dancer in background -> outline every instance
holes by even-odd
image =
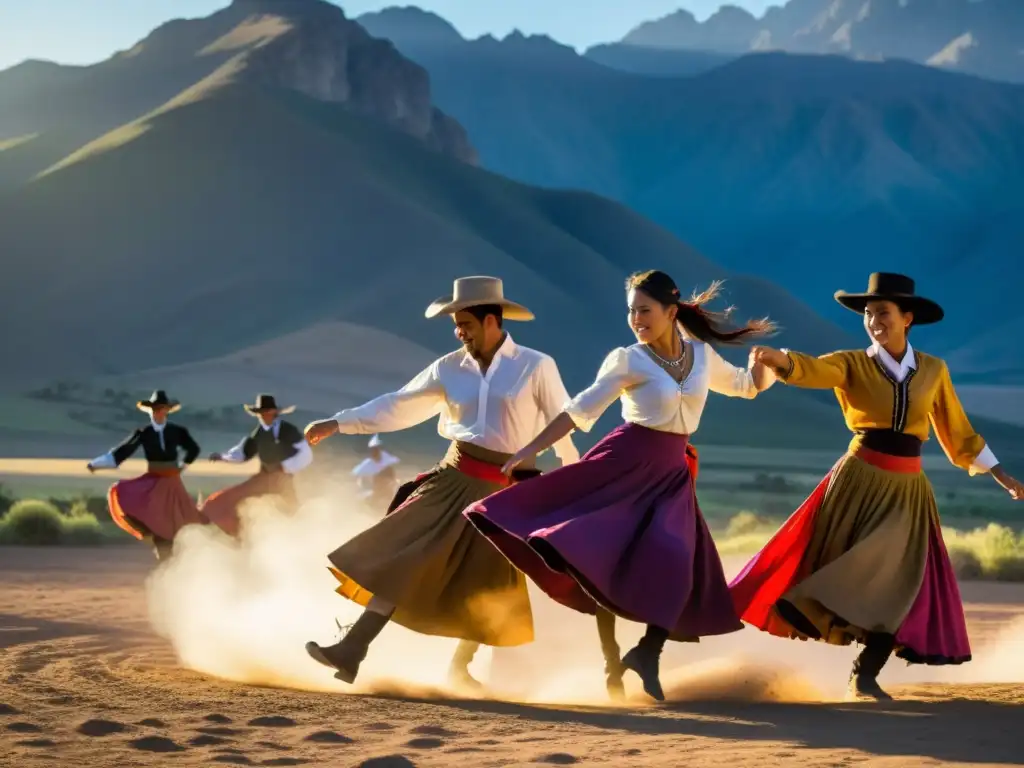
[[[108,503],[111,516],[117,525],[139,540],[148,540],[154,548],[158,560],[166,560],[172,553],[172,542],[178,531],[187,524],[205,522],[181,480],[180,473],[199,456],[200,447],[185,428],[166,419],[181,408],[179,401],[169,399],[163,390],[156,390],[149,399],[138,401],[137,407],[150,415],[150,424],[134,431],[127,439],[107,453],[89,462],[87,466],[90,472],[118,467],[141,447],[148,464],[147,471],[139,477],[114,483],[108,491]],[[179,452],[185,454],[179,464]]]
[[[527,484],[502,490],[468,507],[463,514],[504,555],[556,601],[578,611],[595,615],[606,664],[606,686],[613,699],[623,696],[623,673],[628,668],[639,674],[645,691],[656,700],[665,699],[659,678],[659,659],[665,640],[694,641],[702,636],[730,633],[743,628],[731,603],[720,559],[698,505],[694,489],[698,460],[689,437],[697,430],[709,391],[749,399],[772,383],[769,375],[755,381],[750,371],[728,364],[714,349],[715,343],[741,343],[774,331],[769,321],[751,322],[741,328],[727,328],[723,318],[702,306],[716,296],[718,284],[685,302],[673,280],[661,271],[634,273],[626,282],[629,325],[638,343],[609,353],[592,385],[575,397],[543,431],[507,463],[506,470],[531,461],[536,454],[578,429],[589,431],[611,403],[621,399],[624,424],[611,431],[574,466],[557,469]],[[621,660],[615,633],[615,615],[647,624],[647,633]]]
[[[1024,498],[1022,485],[1004,471],[982,437],[974,431],[955,392],[945,361],[912,348],[908,338],[911,327],[939,322],[944,312],[935,302],[917,295],[913,279],[894,273],[874,273],[864,293],[837,292],[834,297],[843,306],[861,314],[871,345],[865,350],[839,351],[819,357],[764,347],[753,350],[756,363],[774,369],[784,382],[797,387],[834,390],[853,438],[848,449],[804,503],[730,585],[741,619],[773,635],[845,645],[855,641],[865,646],[852,667],[848,697],[890,700],[876,679],[892,653],[912,664],[946,665],[970,661],[971,653],[959,589],[942,537],[935,495],[921,465],[922,445],[932,428],[949,461],[972,474],[987,473],[1015,499]]]
[[[296,425],[280,418],[295,411],[295,406],[280,408],[272,394],[259,394],[254,405],[244,404],[243,408],[258,419],[258,423],[254,430],[226,453],[212,453],[209,458],[213,462],[243,463],[257,457],[260,464],[259,472],[241,483],[215,493],[208,497],[199,509],[204,516],[231,536],[237,535],[239,528],[238,507],[247,499],[259,496],[272,495],[280,497],[289,511],[295,511],[297,501],[293,475],[309,466],[313,459],[312,452],[302,432]]]
[[[373,509],[383,512],[388,512],[399,488],[395,468],[399,461],[394,455],[383,449],[380,435],[374,434],[368,443],[369,455],[358,464],[352,471],[361,493],[360,498]]]
[[[398,492],[405,497],[387,516],[328,555],[340,584],[338,592],[367,608],[340,642],[325,647],[311,641],[305,648],[314,659],[337,670],[336,678],[352,683],[371,643],[391,619],[417,632],[461,639],[448,675],[452,685],[474,691],[480,687],[467,669],[481,643],[498,647],[521,645],[533,641],[532,613],[525,578],[473,530],[461,513],[467,505],[509,484],[501,466],[559,411],[568,396],[553,358],[515,343],[503,327],[504,320],[530,321],[534,317],[525,307],[505,299],[501,280],[489,276],[456,279],[453,295],[434,302],[426,311],[427,318],[451,315],[462,348],[435,361],[400,390],[307,427],[307,437],[313,445],[335,433],[368,434],[406,429],[440,414],[438,432],[451,442],[444,460]],[[555,444],[555,451],[564,464],[579,457],[568,436]],[[519,480],[539,474],[528,461],[511,479]]]

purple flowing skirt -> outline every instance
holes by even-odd
[[[594,614],[599,605],[624,618],[669,630],[673,639],[686,640],[738,631],[743,626],[733,606],[721,562],[695,496],[696,455],[687,437],[626,423],[612,431],[577,462],[527,482],[509,487],[469,506],[463,513],[482,535],[554,600],[579,612]]]

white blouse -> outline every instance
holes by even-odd
[[[680,384],[650,357],[641,344],[615,349],[606,357],[593,384],[570,401],[564,409],[579,429],[588,432],[616,398],[622,401],[622,418],[626,422],[676,434],[692,434],[697,430],[709,390],[728,396],[751,399],[758,395],[751,373],[726,361],[709,345],[701,341],[689,340],[693,345],[693,366],[688,377]]]

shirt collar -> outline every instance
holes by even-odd
[[[265,424],[262,420],[259,420],[259,425],[262,430],[267,431],[276,431],[277,428],[280,422],[279,418],[273,421],[270,425]]]
[[[151,426],[157,433],[161,432],[166,428],[167,422],[159,424],[151,417],[150,422],[151,420]]]
[[[882,362],[885,367],[895,374],[898,374],[900,379],[905,378],[911,369],[916,370],[916,356],[913,348],[908,340],[907,348],[902,360],[898,362],[879,344],[876,341],[868,350],[868,354],[875,356]]]
[[[495,352],[492,364],[500,357],[505,357],[514,358],[517,354],[518,350],[518,346],[514,341],[509,333],[505,332],[504,340]],[[475,367],[479,370],[479,365],[473,356],[467,352],[463,352],[462,365],[467,365]]]

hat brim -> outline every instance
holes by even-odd
[[[264,412],[272,410],[276,410],[278,414],[283,415],[291,414],[296,410],[296,406],[290,406],[274,408],[257,408],[249,404],[244,404],[243,407],[246,411],[253,415],[258,415]]]
[[[913,312],[914,317],[913,325],[926,325],[940,322],[944,317],[944,311],[938,303],[924,297],[913,295],[850,293],[843,291],[836,291],[834,297],[837,302],[849,310],[862,314],[870,301],[891,301],[899,304],[907,311]]]
[[[530,321],[534,319],[534,314],[523,305],[508,300],[486,301],[471,301],[455,302],[452,296],[446,296],[438,299],[430,304],[425,312],[425,318],[432,319],[444,315],[448,315],[477,306],[496,305],[502,307],[504,319],[512,321]]]
[[[144,400],[138,401],[136,405],[139,410],[147,412],[152,411],[153,407],[158,405],[167,407],[169,413],[174,413],[181,409],[181,403],[177,401],[171,401],[168,403],[154,403],[151,401]]]

